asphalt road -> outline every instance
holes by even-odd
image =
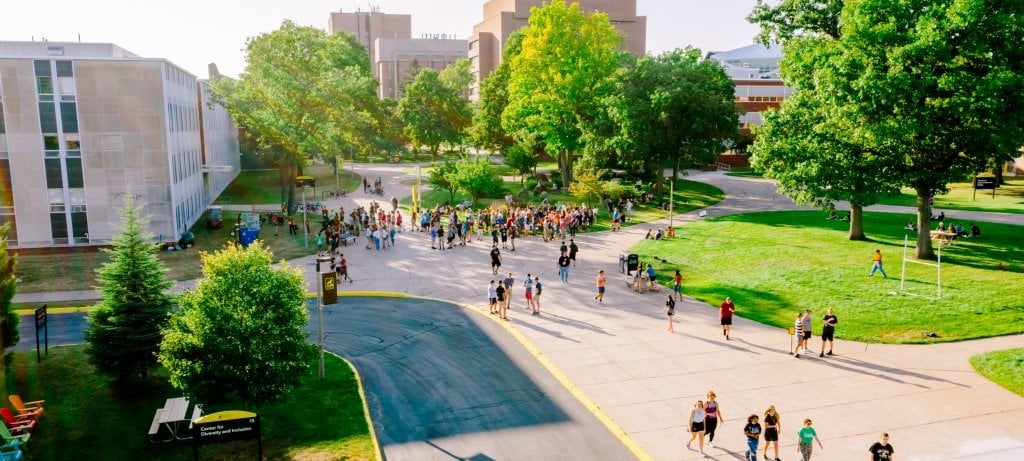
[[[520,344],[495,322],[450,303],[412,298],[346,298],[324,310],[325,348],[352,361],[362,377],[377,436],[386,460],[561,460],[568,459],[613,460],[635,459],[631,453]],[[49,315],[49,346],[83,342],[86,323],[84,313]],[[33,317],[22,316],[20,350],[35,349]],[[309,329],[311,341],[316,341],[317,313],[311,309]]]

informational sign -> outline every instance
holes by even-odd
[[[996,188],[996,182],[995,177],[976,177],[974,187],[976,189],[980,189],[987,190]]]
[[[254,413],[242,411],[223,411],[203,416],[193,422],[193,436],[194,458],[198,461],[198,449],[202,445],[252,439],[258,439],[258,459],[262,459],[262,442],[259,416]]]
[[[315,178],[308,176],[296,176],[295,183],[296,187],[315,187]]]
[[[326,272],[321,274],[323,293],[323,305],[329,305],[337,302],[337,275],[333,272]]]
[[[48,355],[48,335],[47,312],[47,304],[44,305],[36,309],[34,313],[35,315],[35,328],[37,348],[37,363],[41,363],[40,344],[40,330],[43,330],[43,335],[44,347],[47,357]]]

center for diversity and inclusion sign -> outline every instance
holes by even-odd
[[[254,413],[243,411],[223,411],[203,416],[193,422],[193,433],[194,457],[198,460],[198,450],[201,445],[251,439],[256,438],[258,442],[258,459],[262,459],[262,443],[259,416]]]

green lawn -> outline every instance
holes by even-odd
[[[1024,332],[1024,301],[1019,292],[1024,283],[1024,258],[1020,237],[1024,232],[1020,226],[981,223],[983,238],[962,240],[942,252],[943,298],[936,301],[925,299],[936,295],[936,268],[915,264],[907,264],[907,292],[919,295],[894,294],[899,288],[906,214],[865,213],[865,230],[874,241],[856,242],[846,240],[848,223],[823,219],[819,210],[741,214],[706,220],[684,226],[676,233],[681,237],[670,241],[641,241],[633,249],[645,262],[655,257],[666,259],[655,264],[664,283],[677,267],[684,275],[684,293],[716,306],[727,296],[733,297],[739,315],[770,325],[789,327],[798,309],[812,308],[817,328],[826,307],[834,307],[840,320],[836,335],[844,339],[890,343],[921,343],[978,338]],[[889,278],[868,277],[873,250],[882,249]],[[938,339],[924,336],[928,332],[937,333]],[[1007,270],[996,269],[998,264],[1006,264]]]
[[[725,175],[734,177],[755,178],[763,178],[763,173],[755,170],[751,167],[734,167],[729,170]]]
[[[675,183],[673,212],[677,214],[713,205],[724,199],[724,194],[720,189],[705,183],[680,179]],[[639,204],[634,207],[634,216],[624,226],[637,225],[668,217],[668,212],[653,205]],[[443,190],[427,190],[421,195],[421,208],[430,208],[450,200],[450,194]],[[547,195],[549,203],[579,204],[579,200],[564,190],[550,191]],[[592,232],[610,230],[610,216],[606,208],[601,207],[597,222],[587,231]],[[503,195],[501,198],[490,198],[482,199],[475,207],[481,209],[493,206],[505,206]],[[505,190],[518,191],[521,187],[519,181],[505,181]],[[412,202],[410,196],[401,200],[401,207],[407,211]],[[531,204],[540,204],[543,198],[531,193]],[[457,193],[455,203],[468,198],[464,193]]]
[[[991,190],[978,190],[976,196],[972,187],[972,183],[956,183],[950,185],[950,190],[947,194],[936,196],[934,202],[934,207],[938,209],[968,210],[1013,213],[1024,213],[1024,177],[1005,177],[1006,184],[996,189],[994,199]],[[916,194],[911,190],[905,188],[900,196],[882,200],[881,204],[916,207]]]
[[[241,172],[217,199],[215,204],[278,204],[282,202],[280,188],[280,174],[278,170],[247,170]],[[322,199],[322,192],[336,190],[339,178],[344,191],[352,192],[361,186],[361,177],[349,168],[343,168],[336,177],[333,167],[329,165],[314,165],[304,168],[303,174],[314,177],[317,185],[314,198],[312,191],[308,199]]]
[[[4,390],[2,397],[6,403],[8,394],[17,393],[27,400],[45,399],[46,414],[33,434],[26,457],[34,461],[78,459],[113,460],[192,460],[192,446],[184,442],[154,444],[149,442],[147,432],[155,410],[163,406],[165,399],[182,395],[159,377],[133,389],[113,389],[97,375],[87,361],[84,346],[53,347],[41,364],[36,364],[35,352],[15,352],[3,376]],[[350,366],[341,359],[328,355],[326,362],[326,380],[318,380],[316,360],[312,363],[301,385],[290,399],[250,410],[260,415],[263,437],[265,459],[320,460],[328,459],[373,460],[376,456],[364,414],[364,404],[359,395],[356,378]],[[254,440],[201,447],[201,460],[255,459],[256,448]],[[235,404],[204,408],[206,413],[241,408]]]
[[[976,355],[970,359],[972,366],[983,376],[997,384],[1019,395],[1024,397],[1024,348],[1015,348]]]
[[[95,287],[95,270],[108,260],[106,254],[95,249],[85,251],[51,254],[24,254],[18,256],[18,292],[23,293],[50,291],[89,290]],[[206,217],[202,216],[193,229],[196,245],[186,251],[162,252],[158,255],[168,269],[167,278],[178,281],[194,279],[201,277],[201,263],[198,251],[215,251],[231,240],[230,232],[239,213],[231,211],[223,211],[224,226],[220,229],[210,230],[205,227]],[[274,236],[274,227],[268,223],[263,225],[260,235],[261,240],[270,247],[276,259],[291,259],[315,253],[315,233],[319,228],[320,217],[310,214],[311,231],[309,248],[305,248],[300,225],[300,234],[289,236],[286,225],[281,228],[278,235]]]

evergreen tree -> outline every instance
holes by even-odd
[[[15,271],[17,262],[15,257],[7,253],[7,232],[10,226],[0,226],[0,350],[5,350],[19,341],[19,317],[13,312],[11,303],[16,291],[16,284]]]
[[[157,365],[157,353],[161,340],[161,329],[167,320],[172,304],[166,291],[173,285],[165,277],[166,270],[156,256],[157,248],[152,242],[152,235],[147,231],[148,219],[140,214],[142,209],[129,198],[121,210],[121,223],[116,229],[112,248],[103,250],[111,257],[97,272],[101,301],[88,318],[89,328],[86,332],[90,362],[102,373],[120,379],[145,376],[149,369]]]

